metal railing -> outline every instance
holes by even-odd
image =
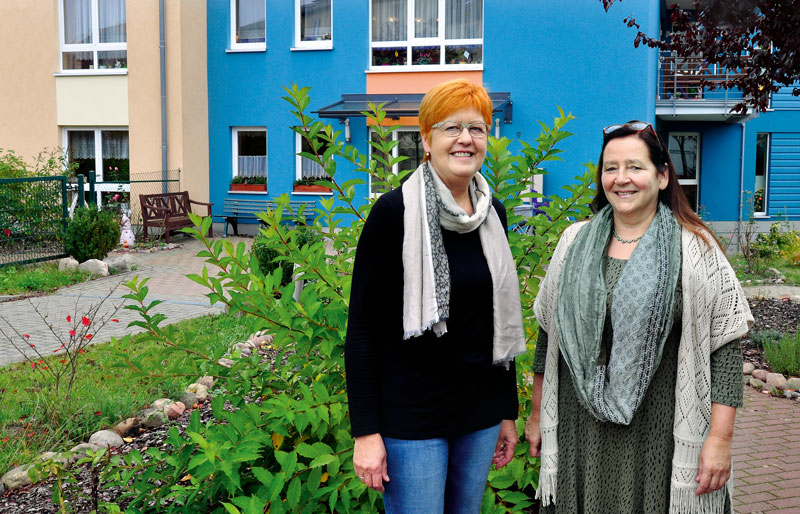
[[[730,70],[707,62],[702,55],[691,57],[681,57],[672,52],[662,52],[659,56],[659,68],[658,95],[659,103],[667,102],[674,106],[681,105],[685,101],[703,101],[710,105],[728,108],[738,103],[744,98],[742,92],[737,89],[711,88],[716,84],[721,84],[743,74],[742,70]]]
[[[23,264],[66,257],[63,236],[68,221],[67,180],[66,176],[53,176],[0,179],[0,267],[12,264]]]

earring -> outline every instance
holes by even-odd
[[[426,159],[430,159],[431,158],[431,154],[430,152],[426,152],[425,155]]]

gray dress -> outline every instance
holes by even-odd
[[[669,490],[673,449],[672,433],[682,306],[682,292],[679,280],[675,296],[674,322],[664,347],[663,356],[642,402],[629,425],[600,422],[579,404],[567,365],[559,353],[559,386],[558,397],[559,413],[558,436],[559,461],[556,504],[539,508],[542,514],[618,513],[622,514],[667,513],[669,509]],[[738,407],[742,406],[742,357],[740,341],[736,339],[711,355],[712,402]],[[606,281],[608,292],[608,314],[613,291],[627,261],[608,258],[606,264]],[[544,373],[548,334],[540,330],[533,367],[534,373]],[[607,313],[603,341],[603,351],[609,354],[612,342],[611,320]],[[731,513],[731,506],[726,504],[726,512]]]

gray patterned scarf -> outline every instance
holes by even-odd
[[[485,178],[480,173],[476,173],[468,188],[474,213],[469,215],[456,203],[450,191],[427,161],[421,165],[403,185],[404,221],[403,253],[404,283],[403,319],[404,339],[418,336],[431,328],[438,337],[447,332],[447,321],[450,315],[450,275],[449,264],[442,237],[442,228],[460,233],[478,230],[483,251],[493,281],[493,363],[506,365],[515,356],[526,351],[522,321],[518,277],[502,224],[492,205],[491,192]]]
[[[562,354],[569,368],[579,402],[598,419],[626,425],[630,423],[660,362],[664,345],[672,324],[674,296],[680,269],[680,227],[667,206],[659,204],[656,215],[625,267],[613,294],[611,312],[613,339],[611,353],[607,363],[600,359],[603,332],[607,309],[603,264],[610,237],[613,215],[610,205],[602,209],[578,235],[566,254],[560,278],[555,320]]]

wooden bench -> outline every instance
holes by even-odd
[[[183,192],[139,195],[143,225],[143,237],[146,241],[148,237],[148,227],[160,228],[164,229],[165,240],[168,244],[171,231],[194,226],[188,214],[192,212],[191,204],[203,205],[207,206],[207,216],[212,216],[212,203],[207,203],[191,200],[187,191]],[[213,229],[209,229],[209,237],[213,237]]]
[[[217,216],[225,219],[223,237],[227,237],[228,233],[228,225],[232,226],[235,235],[238,235],[238,219],[259,219],[255,213],[264,212],[271,210],[275,210],[279,204],[272,200],[226,198],[224,201],[223,212]],[[290,201],[288,205],[290,214],[298,213],[302,207],[306,224],[312,224],[314,219],[315,215],[313,211],[316,201]]]

